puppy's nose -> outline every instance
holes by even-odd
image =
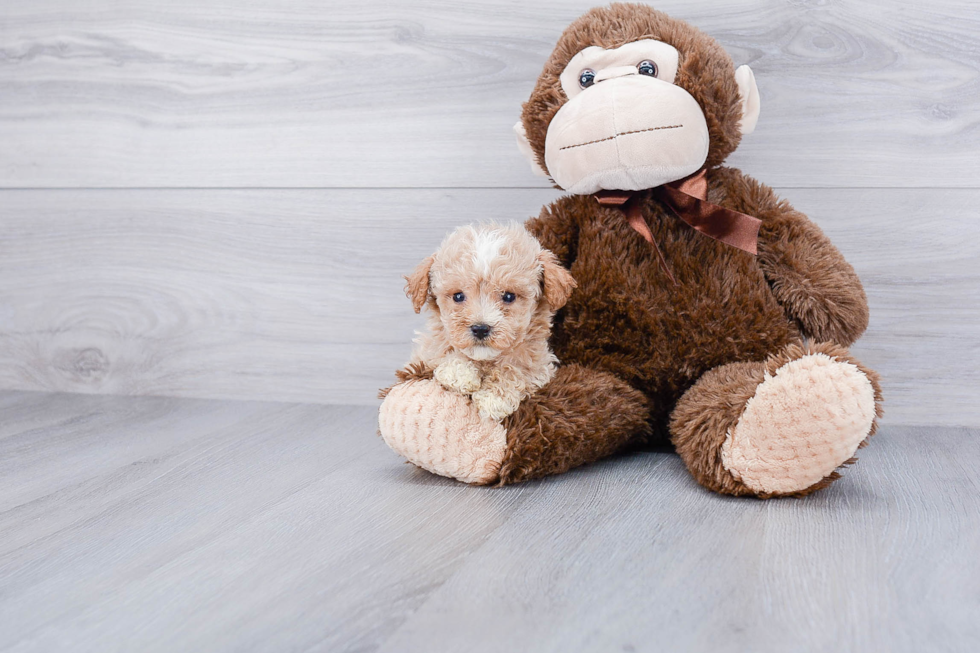
[[[471,331],[478,340],[482,340],[488,337],[491,331],[491,327],[485,324],[476,324],[471,326]]]

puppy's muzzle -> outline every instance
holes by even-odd
[[[479,341],[485,340],[489,336],[491,332],[491,327],[486,324],[475,324],[470,327],[470,329],[475,338]]]

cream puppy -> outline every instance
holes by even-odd
[[[504,225],[463,226],[446,237],[435,254],[426,258],[407,279],[406,291],[417,313],[426,305],[429,309],[428,332],[417,335],[410,365],[432,370],[437,381],[447,389],[471,396],[482,417],[499,421],[516,411],[522,400],[548,383],[554,374],[557,359],[548,347],[553,313],[564,305],[576,284],[570,273],[561,266],[552,252],[542,248],[536,239],[518,224]]]

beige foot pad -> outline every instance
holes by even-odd
[[[448,391],[432,380],[418,380],[400,384],[390,390],[380,408],[379,423],[381,435],[390,448],[416,465],[433,473],[469,483],[486,484],[496,481],[506,448],[506,429],[495,421],[481,418],[469,399],[454,392]]]
[[[876,412],[874,389],[867,376],[851,363],[841,362],[825,354],[818,353],[807,355],[783,365],[772,375],[767,375],[747,404],[736,426],[728,434],[722,448],[722,464],[738,479],[757,493],[786,494],[806,489],[827,476],[852,456],[861,442],[869,435]]]

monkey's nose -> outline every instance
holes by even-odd
[[[471,331],[475,337],[479,340],[483,340],[487,338],[491,331],[491,326],[484,324],[476,324],[471,326]]]

